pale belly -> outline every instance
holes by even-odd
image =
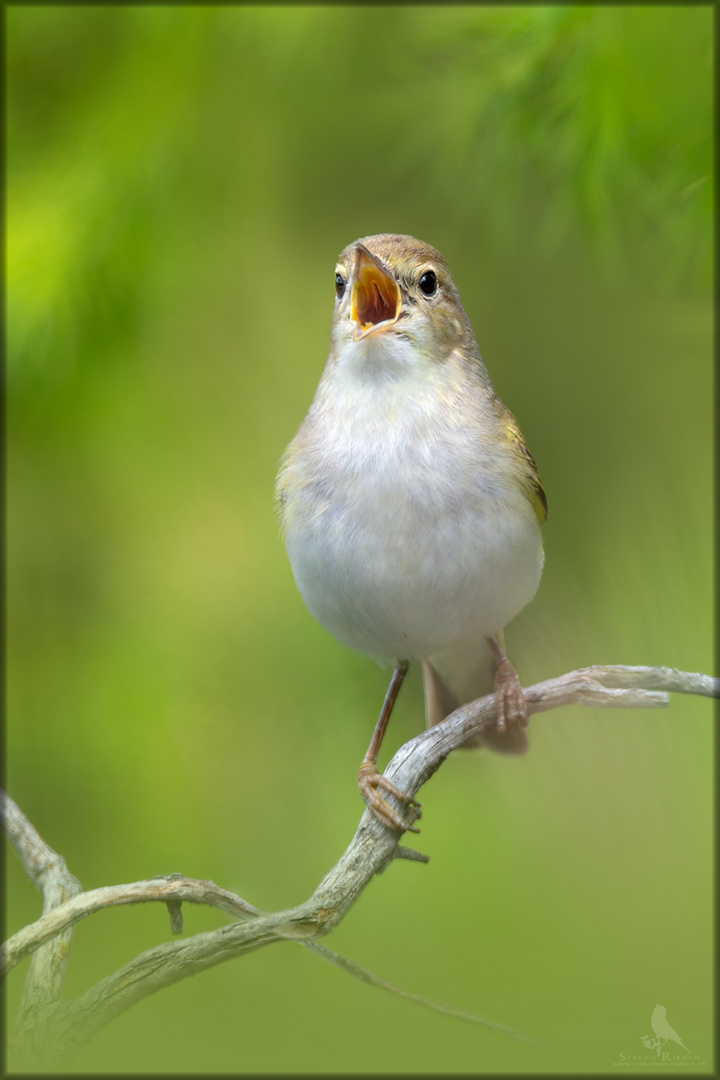
[[[486,635],[498,632],[534,597],[544,562],[539,527],[534,511],[522,493],[486,478],[474,467],[458,468],[455,452],[444,459],[441,447],[438,461],[374,456],[372,467],[323,477],[321,497],[302,495],[289,516],[286,543],[295,579],[309,611],[337,640],[386,664],[431,657],[458,641],[482,643]]]
[[[484,644],[484,636],[498,632],[533,598],[540,580],[543,556],[538,519],[522,488],[500,424],[488,404],[488,391],[457,362],[455,368],[421,358],[408,344],[389,336],[351,347],[326,369],[309,414],[288,451],[278,481],[287,549],[297,585],[311,614],[340,641],[385,663],[432,658],[457,642]]]

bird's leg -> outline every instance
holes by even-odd
[[[524,736],[523,729],[527,726],[528,718],[527,705],[518,676],[496,636],[488,636],[487,640],[495,663],[494,679],[497,714],[497,729],[500,734],[515,734]]]
[[[413,822],[419,815],[419,803],[396,787],[381,774],[377,768],[377,760],[381,745],[393,707],[409,665],[407,662],[399,662],[395,668],[369,746],[358,773],[358,784],[364,800],[379,821],[386,826],[404,831],[419,832],[413,826]],[[379,792],[379,788],[395,797],[408,806],[415,808],[409,821],[391,807]]]

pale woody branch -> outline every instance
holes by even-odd
[[[109,1021],[136,1002],[163,987],[216,964],[279,940],[295,940],[365,981],[403,993],[312,940],[329,932],[347,913],[371,879],[397,858],[427,861],[425,856],[399,845],[400,835],[384,827],[366,810],[348,848],[308,900],[294,908],[270,914],[261,913],[239,897],[210,883],[175,875],[84,892],[58,855],[50,849],[10,799],[5,799],[5,825],[31,879],[42,889],[45,899],[43,916],[7,941],[2,962],[6,971],[32,950],[46,957],[46,968],[27,977],[32,1008],[23,1002],[18,1033],[43,1061],[67,1057]],[[233,915],[239,920],[217,930],[165,943],[145,952],[74,1000],[57,1002],[68,947],[57,948],[60,941],[68,941],[73,923],[104,907],[159,900],[167,904],[176,922],[180,902],[209,904]],[[668,691],[720,698],[720,680],[667,668],[596,666],[572,672],[524,689],[529,715],[572,703],[597,707],[662,707],[668,703]],[[452,751],[496,719],[493,695],[460,707],[450,718],[406,743],[395,755],[384,774],[401,789],[414,796]],[[511,1028],[406,994],[439,1010],[494,1027],[517,1037]]]
[[[16,850],[30,879],[43,896],[43,916],[47,917],[70,899],[82,892],[82,884],[68,871],[64,859],[48,845],[13,801],[3,794],[3,817],[8,837]],[[72,935],[72,931],[67,923],[60,931],[37,942],[36,946],[48,942],[34,954],[26,981],[17,1024],[33,1023],[35,1017],[41,1014],[43,1009],[58,1000],[66,970]]]
[[[167,904],[188,902],[215,907],[239,918],[261,914],[258,910],[243,901],[234,894],[220,888],[212,882],[187,878],[180,874],[172,874],[125,885],[110,886],[80,893],[17,933],[5,944],[0,961],[0,976],[3,976],[27,955],[62,931],[91,914],[104,908],[160,900]],[[173,932],[181,932],[181,925],[177,929]]]

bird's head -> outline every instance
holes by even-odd
[[[332,334],[335,353],[343,352],[353,343],[370,352],[376,345],[391,346],[392,342],[408,342],[416,353],[436,361],[443,359],[458,347],[471,355],[477,351],[474,335],[445,260],[435,248],[409,236],[394,234],[380,234],[363,238],[346,247],[340,256],[335,269],[335,288],[336,296]]]

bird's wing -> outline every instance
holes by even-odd
[[[520,467],[521,483],[524,492],[534,509],[541,525],[547,518],[547,498],[539,476],[536,463],[528,449],[515,417],[500,400],[496,398],[500,422],[505,436],[516,457]]]

